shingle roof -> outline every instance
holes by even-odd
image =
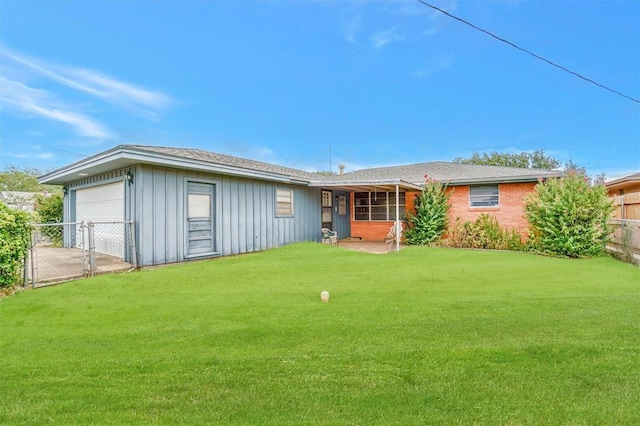
[[[72,181],[82,175],[103,173],[116,168],[129,167],[138,163],[202,170],[211,172],[287,182],[294,182],[316,186],[346,187],[387,184],[388,185],[401,184],[406,187],[419,187],[424,184],[426,175],[435,180],[448,182],[450,185],[480,183],[517,182],[535,181],[540,178],[561,176],[562,172],[546,170],[464,164],[444,162],[432,162],[357,170],[340,175],[329,176],[244,158],[197,149],[139,145],[121,145],[112,149],[48,173],[39,178],[42,183],[64,184]]]
[[[341,178],[353,181],[364,180],[398,179],[418,185],[424,183],[426,176],[435,180],[456,184],[479,182],[531,181],[535,181],[539,178],[563,175],[562,172],[549,170],[466,164],[439,161],[423,163],[366,169],[346,173]]]
[[[211,163],[236,167],[248,170],[284,175],[311,182],[364,182],[397,180],[411,183],[415,185],[422,185],[425,181],[425,175],[432,179],[456,184],[479,182],[531,181],[544,177],[559,176],[563,173],[549,170],[466,164],[439,161],[365,169],[349,172],[342,175],[328,176],[244,158],[197,149],[136,145],[123,145],[122,147]]]
[[[235,167],[252,171],[258,171],[292,177],[308,181],[321,181],[327,178],[319,174],[296,169],[229,155],[196,149],[138,145],[122,145],[123,148],[156,153],[166,155],[193,160],[202,161],[209,163]]]

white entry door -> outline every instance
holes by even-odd
[[[119,222],[107,224],[98,224],[94,227],[95,247],[97,252],[122,257],[124,253],[124,202],[124,182],[117,182],[88,188],[76,190],[76,222]],[[79,235],[76,239],[78,247],[82,244],[82,239]],[[85,241],[87,236],[85,231]]]

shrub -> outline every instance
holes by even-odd
[[[21,281],[21,271],[29,246],[31,228],[29,224],[29,217],[27,213],[20,211],[11,209],[0,202],[0,289],[4,289],[11,288],[18,285]]]
[[[59,223],[63,222],[63,197],[59,194],[53,194],[48,196],[42,195],[37,195],[35,207],[36,218],[39,223]],[[48,237],[51,242],[54,246],[61,247],[63,243],[63,230],[62,226],[48,226],[41,229],[42,234]]]
[[[535,249],[548,254],[570,257],[589,257],[603,252],[612,232],[609,222],[614,207],[608,198],[606,188],[601,184],[591,186],[588,179],[577,173],[572,173],[563,178],[544,181],[537,185],[532,193],[525,197],[525,215],[531,227],[530,242]]]
[[[416,196],[415,203],[415,209],[416,213],[407,212],[406,218],[407,228],[404,233],[405,243],[413,245],[428,245],[440,239],[447,227],[450,194],[446,193],[447,185],[430,179],[425,175],[426,181],[425,186],[420,195]]]
[[[524,249],[520,235],[516,229],[508,230],[507,228],[501,227],[496,218],[488,214],[483,213],[474,221],[461,222],[459,217],[449,231],[448,237],[442,241],[441,245],[449,247],[503,250],[519,251]]]

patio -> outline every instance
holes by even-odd
[[[376,254],[384,254],[388,253],[388,248],[387,244],[383,241],[364,241],[357,239],[351,239],[347,238],[339,241],[339,247],[349,250],[369,253]],[[405,244],[400,244],[400,249],[404,248]]]

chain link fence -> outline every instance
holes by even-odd
[[[610,223],[614,228],[611,240],[607,247],[608,251],[624,261],[637,264],[640,264],[640,220],[612,219]]]
[[[24,281],[25,286],[37,287],[102,273],[122,271],[137,267],[137,255],[135,249],[135,238],[134,225],[132,221],[116,222],[88,222],[44,224],[33,224],[29,254],[25,262]]]

